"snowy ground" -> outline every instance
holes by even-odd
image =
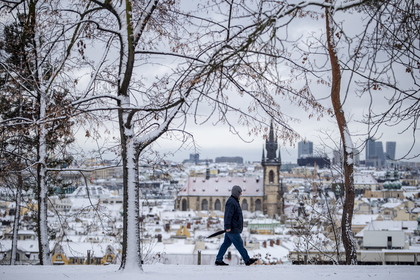
[[[47,280],[51,279],[96,280],[169,280],[176,279],[185,280],[192,279],[209,280],[236,279],[240,280],[281,279],[292,280],[296,279],[318,280],[316,279],[347,280],[365,279],[392,280],[399,279],[410,280],[419,279],[420,271],[420,266],[308,266],[280,265],[270,266],[256,265],[248,267],[244,266],[238,266],[218,267],[211,265],[169,265],[158,264],[154,265],[143,265],[143,272],[129,270],[124,272],[118,271],[118,266],[4,266],[0,266],[0,280]]]

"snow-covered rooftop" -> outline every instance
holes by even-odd
[[[243,197],[250,196],[256,196],[263,195],[263,180],[258,177],[211,177],[207,179],[203,177],[190,177],[187,181],[184,187],[180,190],[179,195],[209,196],[231,196],[231,188],[236,185],[240,186],[243,190],[242,195]]]

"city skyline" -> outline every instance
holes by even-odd
[[[244,150],[239,148],[237,149],[225,149],[221,148],[220,150],[216,149],[204,150],[200,153],[192,153],[183,152],[178,154],[175,161],[181,162],[185,160],[192,160],[191,155],[197,154],[200,161],[211,160],[215,162],[216,158],[223,157],[242,157],[244,162],[250,162],[261,161],[262,154],[262,150],[255,149],[255,151],[251,151],[250,149],[246,150],[244,154],[239,153]],[[306,139],[298,142],[295,148],[286,149],[279,144],[282,162],[287,163],[297,163],[297,161],[301,155],[305,155],[322,156],[326,154],[333,164],[335,159],[340,154],[338,150],[331,150],[327,153],[317,153],[317,147],[311,140]],[[398,144],[398,141],[386,141],[384,146],[389,148],[381,151],[380,147],[377,152],[382,153],[381,158],[394,160]],[[355,150],[354,156],[357,164],[361,161],[366,161],[367,149],[370,142],[367,140],[366,148],[362,150]],[[379,146],[383,146],[383,141],[373,141]],[[377,165],[368,165],[372,167]],[[384,162],[380,165],[383,166]],[[388,153],[390,157],[387,157]]]
[[[265,140],[264,136],[268,131],[271,119],[267,119],[266,130],[260,128],[257,133],[251,133],[251,127],[237,125],[234,129],[227,125],[219,123],[212,119],[208,122],[203,124],[195,123],[190,123],[184,128],[193,136],[197,150],[195,151],[191,140],[180,149],[181,143],[173,138],[169,140],[159,139],[157,147],[158,151],[182,153],[174,156],[179,160],[188,158],[189,153],[199,152],[202,157],[213,158],[220,155],[233,156],[242,156],[246,162],[260,160],[263,144]],[[332,158],[332,151],[340,149],[340,137],[335,119],[331,116],[325,116],[321,119],[307,118],[300,108],[284,106],[285,113],[300,120],[289,124],[299,136],[294,139],[285,139],[278,136],[278,141],[282,156],[282,161],[289,162],[296,162],[298,155],[298,142],[306,140],[313,142],[314,154],[326,154]],[[420,161],[420,145],[415,145],[415,140],[420,137],[420,130],[405,130],[403,125],[393,127],[384,125],[378,128],[374,133],[369,131],[369,126],[353,118],[348,123],[348,129],[351,135],[354,148],[362,152],[360,160],[364,160],[364,146],[368,138],[374,137],[378,141],[399,143],[395,153],[395,159],[406,161]],[[347,114],[361,117],[365,115],[365,104],[369,101],[353,96],[349,96],[345,105]],[[376,105],[381,107],[386,106],[381,98]],[[325,101],[325,106],[329,107],[328,101]],[[236,120],[232,120],[233,125]]]

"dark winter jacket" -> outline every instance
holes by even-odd
[[[239,200],[233,196],[230,196],[226,203],[224,215],[224,226],[225,230],[227,229],[231,229],[231,233],[242,233],[243,227],[243,217],[241,208],[239,202]]]

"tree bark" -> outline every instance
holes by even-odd
[[[122,25],[121,31],[125,36],[126,40],[122,39],[120,42],[120,70],[121,78],[118,86],[119,108],[118,113],[122,152],[123,172],[123,208],[124,213],[123,220],[123,244],[122,257],[120,269],[138,269],[142,270],[140,255],[139,207],[138,160],[138,154],[133,127],[130,115],[131,110],[129,109],[131,105],[129,89],[133,72],[135,57],[135,44],[131,16],[132,7],[130,0],[125,3],[124,13],[122,16],[126,24]]]
[[[353,171],[354,167],[353,158],[353,146],[341,102],[340,94],[341,82],[341,71],[337,54],[336,45],[334,39],[334,28],[332,24],[332,14],[330,9],[326,8],[326,23],[328,50],[331,66],[332,75],[331,100],[337,124],[340,134],[344,157],[343,169],[344,179],[344,187],[345,195],[341,225],[342,229],[342,239],[345,251],[346,259],[346,264],[357,264],[357,254],[353,234],[351,230],[353,212],[354,208],[354,182]]]
[[[16,200],[16,208],[13,226],[13,236],[12,240],[11,257],[10,265],[15,265],[16,263],[16,255],[17,251],[18,235],[19,228],[20,214],[20,207],[22,195],[23,183],[22,174],[19,170],[17,177]]]
[[[39,259],[41,265],[51,265],[50,250],[49,246],[47,214],[48,198],[48,187],[46,184],[46,174],[47,168],[46,164],[47,158],[47,149],[46,136],[47,132],[46,125],[44,121],[46,116],[46,102],[45,97],[42,93],[38,93],[39,95],[40,108],[39,119],[40,121],[38,129],[38,149],[37,172],[37,190],[38,212],[38,229],[37,227],[39,250]]]
[[[122,154],[124,171],[123,169],[123,209],[124,213],[123,220],[123,248],[120,269],[131,268],[142,268],[140,253],[140,243],[139,220],[139,204],[138,171],[138,158],[133,137],[128,137],[125,135],[122,141]]]

